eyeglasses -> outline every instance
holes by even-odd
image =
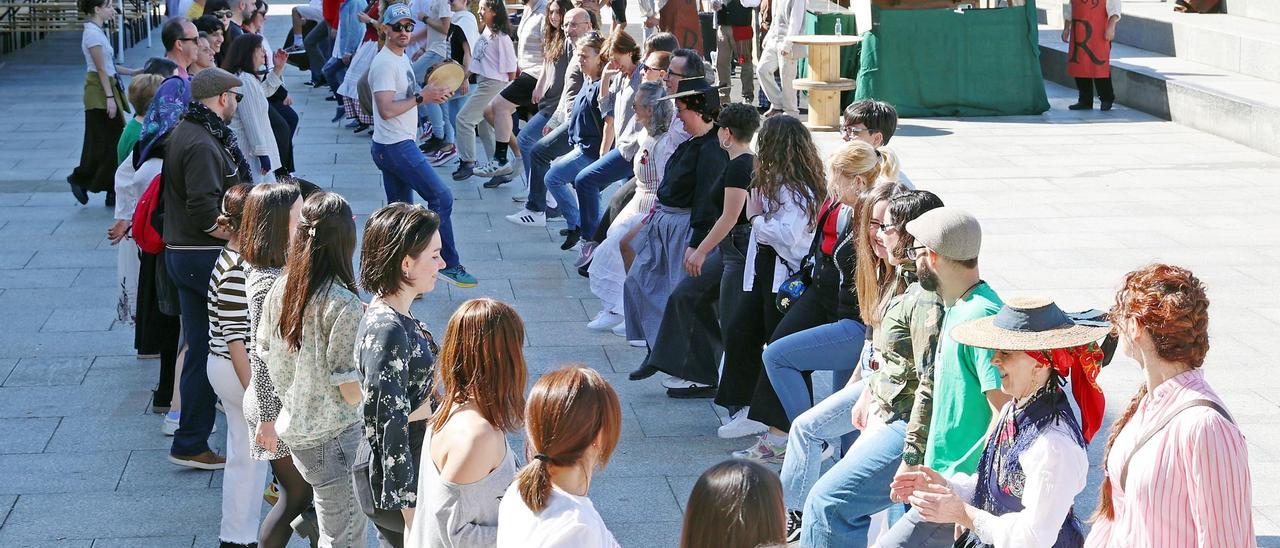
[[[923,256],[925,251],[928,250],[928,246],[917,246],[906,249],[906,257],[910,260],[914,261]]]
[[[651,71],[668,71],[668,69],[661,68],[657,67],[652,67],[642,63],[640,66],[641,69],[646,72]]]
[[[223,93],[228,93],[232,94],[235,98],[237,103],[241,102],[245,96],[241,93],[232,91],[229,90]]]
[[[877,233],[886,233],[892,230],[895,230],[897,226],[896,224],[878,224],[876,229]]]
[[[864,127],[857,127],[849,125],[841,125],[840,130],[843,138],[850,139],[855,138],[856,136],[869,131],[869,129]]]
[[[411,32],[415,29],[415,24],[411,22],[407,23],[394,23],[389,25],[389,29],[394,32]]]
[[[232,11],[229,9],[225,9],[219,10],[213,12],[212,14],[217,17],[221,19],[230,19],[232,16]]]
[[[189,41],[194,43],[198,41],[199,37],[184,37],[176,39],[179,41]]]

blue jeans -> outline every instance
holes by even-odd
[[[317,446],[302,449],[292,448],[292,459],[300,475],[312,487],[322,546],[338,546],[354,548],[366,548],[368,520],[358,503],[351,471],[357,460],[357,452],[364,439],[362,423],[353,423],[333,438]]]
[[[371,143],[371,153],[375,164],[382,172],[387,202],[398,202],[413,203],[412,193],[416,191],[427,203],[428,207],[439,215],[441,223],[442,256],[449,268],[459,264],[459,258],[455,243],[451,220],[453,195],[412,140],[406,140],[393,144]]]
[[[528,174],[532,172],[532,151],[534,147],[543,136],[543,131],[550,117],[541,111],[531,117],[520,130],[515,138],[522,154],[522,158],[524,165],[524,173]]]
[[[425,103],[418,108],[420,117],[425,115],[432,126],[432,136],[443,139],[445,135],[445,121],[443,110],[440,104],[432,103]],[[415,76],[420,85],[430,68],[444,60],[438,53],[428,53],[423,54],[418,60],[412,63]]]
[[[577,174],[574,183],[576,190],[580,211],[582,234],[589,238],[595,231],[601,219],[600,204],[600,192],[616,181],[629,179],[633,173],[632,162],[626,160],[618,149],[614,148]]]
[[[209,340],[207,293],[210,278],[221,250],[186,250],[166,249],[164,255],[168,272],[178,291],[183,336],[188,346],[179,383],[182,406],[180,422],[170,450],[171,454],[181,456],[194,456],[209,450],[208,439],[214,426],[216,394],[208,380],[207,367]]]
[[[529,178],[529,194],[525,208],[533,212],[543,212],[546,208],[546,197],[547,189],[545,178],[552,162],[569,152],[571,148],[568,141],[568,123],[558,127],[539,139],[530,152],[525,152],[525,158],[532,157],[531,168],[527,173]]]
[[[339,57],[332,57],[327,60],[322,69],[322,72],[330,89],[331,93],[336,94],[338,88],[342,83],[349,66]]]
[[[829,446],[833,447],[846,435],[857,432],[851,421],[851,411],[864,390],[866,382],[860,381],[841,388],[793,420],[791,429],[788,435],[787,451],[780,473],[784,494],[785,507],[792,510],[803,510],[805,501],[821,473],[823,448]]]
[[[905,421],[899,420],[882,427],[863,432],[849,453],[816,482],[805,503],[801,540],[801,546],[821,546],[866,547],[870,516],[892,506],[889,486],[901,461],[906,425]]]
[[[578,147],[573,147],[569,152],[551,163],[545,175],[545,182],[547,189],[555,198],[558,203],[558,207],[570,229],[579,228],[581,223],[575,194],[568,187],[579,173],[597,160]]]
[[[456,145],[456,130],[455,126],[457,116],[466,100],[470,89],[468,93],[456,94],[444,103],[444,111],[446,122],[444,125],[444,138],[447,143]]]
[[[818,370],[833,370],[833,387],[845,386],[857,362],[844,357],[858,356],[862,351],[866,330],[864,325],[854,320],[842,319],[836,322],[819,326],[788,335],[768,345],[762,355],[766,373],[788,418],[793,421],[812,406],[812,399],[803,373]]]

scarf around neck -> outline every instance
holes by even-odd
[[[215,138],[231,156],[238,169],[241,180],[247,182],[252,181],[252,171],[242,152],[239,148],[235,135],[225,121],[208,107],[201,102],[192,100],[189,104],[183,119],[199,124]]]

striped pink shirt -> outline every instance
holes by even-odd
[[[1251,484],[1245,440],[1236,426],[1211,408],[1199,407],[1183,411],[1136,453],[1129,465],[1127,493],[1118,482],[1121,470],[1138,440],[1173,407],[1192,399],[1207,399],[1226,406],[1205,380],[1201,370],[1195,369],[1183,373],[1159,385],[1140,403],[1136,413],[1117,438],[1106,465],[1111,481],[1115,519],[1097,521],[1085,543],[1086,548],[1123,547],[1134,548],[1222,547],[1256,547],[1251,512]]]

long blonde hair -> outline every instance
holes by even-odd
[[[874,254],[872,237],[869,230],[875,205],[881,202],[886,202],[896,193],[904,188],[894,180],[882,182],[859,196],[855,211],[853,234],[856,240],[855,284],[860,316],[865,325],[875,328],[879,326],[881,316],[877,312],[881,296],[894,277],[893,268],[887,260]]]

